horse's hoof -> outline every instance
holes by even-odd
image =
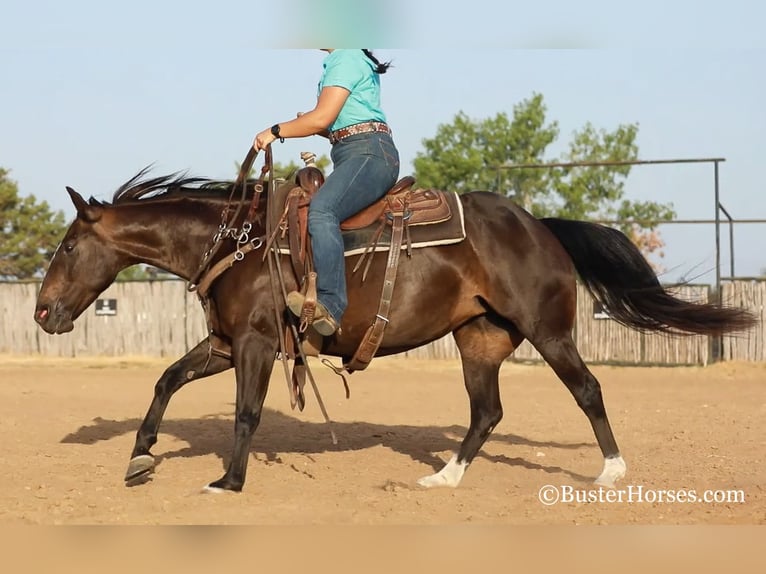
[[[603,472],[595,479],[594,484],[605,488],[614,489],[616,486],[616,482],[623,478],[625,476],[627,467],[622,457],[620,456],[605,458]]]
[[[421,487],[425,488],[446,487],[456,488],[460,483],[468,465],[464,462],[459,462],[456,454],[450,458],[448,462],[438,473],[417,479],[417,484]]]
[[[226,492],[241,492],[242,488],[242,485],[235,485],[224,479],[220,479],[207,485],[202,489],[202,493],[206,493],[219,494]]]
[[[139,455],[131,459],[125,477],[125,482],[132,482],[149,474],[155,469],[155,460],[153,456],[148,454]]]
[[[454,487],[455,485],[448,483],[444,476],[437,473],[437,474],[432,475],[421,478],[416,481],[417,486],[421,488],[428,489],[446,487]]]
[[[218,487],[215,487],[209,484],[205,486],[201,489],[201,493],[206,494],[221,494],[226,492],[226,490]]]

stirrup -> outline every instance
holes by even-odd
[[[337,323],[330,315],[326,308],[320,302],[313,302],[305,295],[297,291],[293,291],[287,294],[287,305],[292,314],[300,319],[301,323],[299,328],[300,332],[305,332],[306,328],[311,325],[317,333],[323,336],[330,336],[339,331],[339,327]]]
[[[313,322],[316,311],[316,306],[308,302],[304,294],[297,291],[288,292],[286,303],[288,308],[293,315],[298,318],[300,322],[298,329],[300,333],[304,333],[309,324]]]
[[[316,280],[317,276],[316,272],[310,272],[307,276],[303,293],[295,291],[288,294],[287,299],[287,306],[294,315],[299,318],[299,332],[304,333],[317,316],[317,301]]]

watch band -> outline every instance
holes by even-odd
[[[284,143],[284,139],[285,138],[280,135],[280,125],[278,124],[274,124],[271,128],[271,134],[273,135],[280,140],[281,143]]]

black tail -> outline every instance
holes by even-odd
[[[661,331],[676,334],[694,334],[715,335],[727,332],[745,330],[753,326],[757,320],[754,315],[743,309],[734,307],[725,307],[708,303],[691,303],[676,298],[659,283],[654,271],[634,244],[620,231],[593,223],[545,217],[542,221],[561,243],[570,256],[581,279],[593,297],[603,305],[613,319],[626,326],[642,331]]]

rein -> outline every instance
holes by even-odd
[[[247,175],[251,170],[258,153],[251,145],[249,149],[222,213],[220,226],[212,239],[212,244],[204,254],[197,270],[189,280],[188,292],[196,291],[206,311],[208,325],[211,337],[218,338],[214,331],[208,298],[210,288],[216,279],[235,264],[242,261],[247,253],[259,249],[273,232],[272,227],[275,194],[273,157],[270,145],[265,148],[265,159],[260,176],[255,186],[250,206],[240,229],[235,228],[235,224],[246,202],[247,188]],[[283,365],[292,407],[299,405],[301,411],[305,404],[302,388],[296,385],[289,371],[288,362],[289,358],[284,337],[289,334],[284,322],[284,311],[286,307],[287,292],[278,247],[275,242],[266,245],[264,259],[268,257],[269,273],[274,306],[280,357]],[[326,423],[330,424],[330,431],[333,444],[338,445],[337,438],[304,352],[294,318],[290,317],[288,321],[289,333],[306,372]],[[267,201],[265,223],[266,235],[250,239],[250,234],[264,188],[266,174],[270,174],[270,186],[271,200]],[[224,239],[236,239],[236,251],[211,266],[213,259],[220,249]],[[239,187],[242,192],[230,217],[235,191]],[[211,342],[210,353],[215,351]]]
[[[297,387],[289,371],[288,363],[289,359],[285,344],[283,333],[287,336],[287,331],[284,322],[284,309],[286,308],[287,292],[277,243],[273,241],[264,256],[268,256],[269,273],[273,299],[280,351],[280,356],[293,409],[297,403],[302,411],[305,404],[305,400],[302,395],[302,388]],[[301,343],[295,319],[291,316],[288,316],[289,333],[309,380],[325,421],[329,425],[333,445],[337,445],[338,441],[328,414]],[[274,232],[271,228],[273,220],[273,211],[276,207],[275,196],[275,186],[270,185],[271,200],[267,202],[266,227],[266,237],[270,237]],[[270,145],[268,145],[265,169],[271,172],[271,181],[274,181],[273,162]]]
[[[265,149],[266,160],[258,181],[254,187],[254,192],[250,207],[240,230],[234,226],[246,202],[247,188],[247,177],[259,152],[251,146],[241,167],[221,216],[221,222],[217,232],[212,239],[212,243],[203,256],[198,268],[189,280],[188,291],[192,292],[197,290],[203,279],[207,279],[207,288],[220,273],[208,279],[211,261],[221,247],[223,239],[237,237],[237,250],[234,256],[235,261],[241,261],[248,250],[243,251],[243,247],[252,241],[249,234],[252,229],[252,225],[264,186],[265,176],[270,170],[273,178],[273,161],[270,147]],[[236,208],[232,216],[229,216],[235,192],[239,186],[241,190],[240,198],[236,203]]]

